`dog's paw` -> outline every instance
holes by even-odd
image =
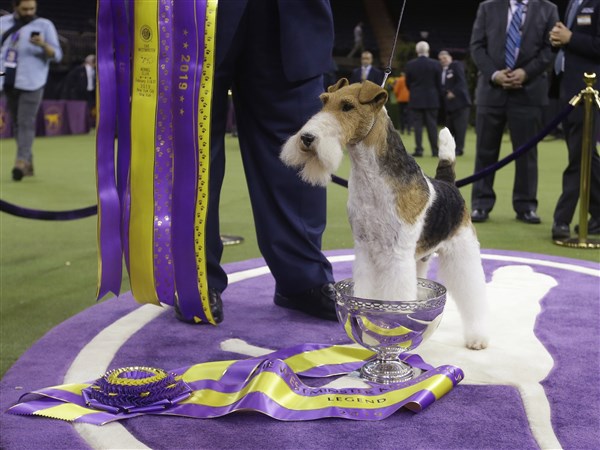
[[[439,158],[443,160],[449,160],[453,161],[455,158],[455,141],[449,129],[446,127],[439,132],[438,144],[439,148]]]
[[[468,336],[466,339],[466,343],[465,345],[468,349],[475,350],[482,350],[488,347],[489,341],[489,336]]]

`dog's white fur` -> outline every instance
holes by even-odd
[[[488,344],[486,287],[477,238],[463,200],[454,184],[455,142],[448,129],[443,129],[439,136],[439,164],[436,180],[425,176],[414,160],[406,151],[385,110],[386,91],[371,82],[349,85],[346,80],[341,80],[321,97],[325,106],[283,145],[281,160],[289,166],[298,168],[301,178],[312,185],[325,186],[339,166],[345,146],[349,154],[352,168],[348,183],[349,195],[347,208],[355,243],[355,262],[353,267],[354,293],[357,297],[387,300],[417,298],[417,277],[426,278],[429,256],[437,252],[440,261],[439,274],[452,297],[456,300],[463,321],[466,346],[473,349],[484,349]]]

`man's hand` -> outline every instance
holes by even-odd
[[[45,43],[45,42],[41,34],[36,34],[38,35],[35,35],[30,38],[30,42],[35,45],[42,47],[44,47]]]
[[[561,47],[569,43],[571,39],[572,33],[562,22],[557,22],[550,32],[549,36],[552,47]]]
[[[43,49],[47,57],[52,57],[55,55],[55,51],[53,47],[45,42],[41,34],[31,36],[30,41],[31,43],[40,47]]]
[[[508,73],[511,71],[508,69],[503,69],[505,70],[501,70],[497,71],[493,79],[494,83],[503,87],[506,88],[506,86],[510,84],[508,78]]]
[[[526,72],[521,68],[516,69],[508,72],[507,77],[508,86],[504,87],[507,89],[521,89],[526,80],[527,76]]]
[[[498,85],[505,89],[518,89],[522,88],[522,86],[526,79],[526,74],[524,70],[519,68],[514,70],[506,69],[498,71],[493,81]]]

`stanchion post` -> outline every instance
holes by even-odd
[[[596,81],[596,73],[591,74],[585,73],[584,80],[586,87],[569,102],[576,107],[583,99],[584,114],[580,177],[579,218],[579,230],[578,237],[562,240],[555,240],[556,244],[570,247],[595,249],[600,248],[600,241],[596,240],[588,239],[588,219],[591,183],[591,169],[592,151],[596,136],[593,136],[594,122],[593,103],[600,111],[600,97],[598,91],[593,88]]]

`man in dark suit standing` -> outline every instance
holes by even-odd
[[[441,78],[442,70],[439,62],[429,57],[429,44],[423,40],[416,44],[417,58],[410,60],[406,66],[406,83],[410,93],[409,107],[414,131],[416,148],[413,156],[419,157],[423,155],[422,136],[423,128],[425,124],[433,156],[438,156],[438,143],[437,120],[442,95]]]
[[[279,158],[281,147],[288,137],[297,132],[310,117],[321,108],[319,96],[323,91],[323,74],[329,70],[334,40],[333,19],[329,0],[231,0],[218,3],[212,114],[211,120],[209,196],[205,234],[209,303],[216,322],[223,320],[221,293],[227,288],[228,278],[220,263],[223,250],[219,226],[219,199],[225,171],[225,137],[228,107],[228,92],[231,88],[235,108],[239,142],[255,223],[258,245],[275,280],[274,302],[280,306],[301,311],[323,319],[336,320],[332,268],[321,250],[322,235],[326,224],[326,189],[303,182],[295,171],[285,166]],[[192,321],[180,313],[178,319],[188,322]]]
[[[442,66],[442,87],[445,112],[446,125],[454,137],[456,144],[456,155],[463,155],[466,135],[470,112],[471,101],[468,89],[464,68],[462,63],[458,61],[453,61],[452,57],[449,52],[444,50],[438,54],[438,58]]]
[[[570,0],[565,15],[565,23],[557,22],[550,34],[550,41],[554,47],[560,48],[555,61],[555,72],[560,80],[560,102],[566,104],[571,98],[585,87],[583,73],[594,73],[600,77],[600,0]],[[568,165],[563,173],[562,184],[562,192],[555,208],[552,235],[553,239],[570,238],[570,223],[574,215],[580,194],[581,158],[583,134],[583,106],[579,105],[562,123],[568,150]],[[591,235],[600,233],[600,161],[596,144],[596,137],[600,135],[600,115],[597,108],[593,107],[595,126],[591,137],[593,144],[592,150],[589,212],[591,217],[588,223],[588,231]]]
[[[361,67],[354,69],[351,75],[350,79],[350,83],[362,82],[366,80],[371,81],[376,84],[382,86],[384,76],[384,72],[372,66],[373,61],[373,57],[372,53],[368,51],[364,51],[361,55]]]
[[[558,17],[557,6],[547,0],[488,0],[480,3],[472,31],[470,47],[473,59],[479,70],[475,98],[477,107],[476,124],[477,139],[476,150],[475,173],[498,161],[504,128],[508,125],[513,151],[523,145],[542,128],[542,107],[548,103],[548,82],[547,70],[552,60],[552,51],[548,36]],[[512,199],[512,203],[517,219],[529,224],[539,224],[541,220],[537,213],[537,189],[538,183],[537,146],[516,160]],[[495,203],[496,197],[493,189],[494,173],[472,184],[472,220],[477,223],[486,221]]]
[[[91,109],[95,106],[95,100],[96,88],[95,84],[96,64],[96,56],[92,54],[86,57],[83,63],[70,71],[67,75],[64,81],[61,98],[67,100],[82,100],[86,101]]]

